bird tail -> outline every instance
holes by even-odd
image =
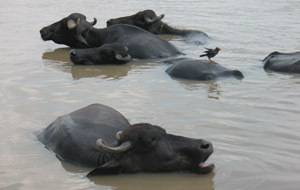
[[[204,54],[200,55],[200,57],[208,56],[206,55],[208,54]]]

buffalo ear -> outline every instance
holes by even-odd
[[[87,177],[90,177],[100,175],[114,175],[119,174],[122,168],[121,169],[121,164],[117,161],[116,160],[112,160],[105,164],[100,167],[93,170],[87,174]]]
[[[86,21],[79,18],[78,18],[76,22],[75,21],[71,19],[67,21],[67,25],[69,30],[73,31],[73,35],[77,41],[78,41],[84,44],[88,47],[89,47],[89,45],[86,40],[82,35],[82,33],[90,28],[90,23],[89,23]],[[96,23],[96,20],[95,21]]]

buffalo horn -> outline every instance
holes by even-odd
[[[94,21],[90,22],[87,22],[93,26],[97,23],[97,19],[95,18],[94,17]]]
[[[146,23],[152,23],[162,19],[165,15],[164,14],[160,15],[160,16],[153,19],[152,19],[148,17],[145,18]]]
[[[96,142],[96,145],[99,150],[104,152],[111,153],[119,153],[124,152],[130,149],[132,146],[131,142],[128,141],[124,142],[120,145],[116,147],[112,147],[108,146],[106,142],[102,139],[98,139]]]
[[[124,57],[120,54],[116,54],[115,57],[117,60],[124,61],[128,61],[132,58],[130,57],[132,56],[128,55],[125,57]]]
[[[120,131],[116,133],[116,140],[119,141],[120,141],[120,136],[121,138],[122,131]]]

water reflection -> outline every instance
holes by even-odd
[[[217,82],[215,81],[208,81],[209,83],[207,84],[208,88],[208,98],[217,99],[219,99],[219,96],[221,96],[221,92],[222,92]]]
[[[218,83],[214,80],[204,81],[200,81],[188,80],[177,78],[170,76],[173,79],[177,81],[188,90],[197,90],[200,88],[206,88],[208,93],[207,97],[209,98],[218,99],[222,95],[222,91]]]
[[[156,190],[160,189],[165,190],[175,190],[173,189],[181,190],[190,189],[188,190],[210,189],[214,189],[214,184],[213,179],[215,174],[213,173],[206,175],[201,175],[189,173],[165,173],[161,174],[125,174],[113,176],[96,176],[89,179],[97,185],[101,185],[115,187],[112,189],[125,190],[141,190],[139,189],[147,190],[151,190],[155,189]]]
[[[71,49],[69,48],[59,48],[52,51],[43,53],[42,59],[49,60],[57,62],[62,62],[72,64],[72,62],[71,62],[69,54]]]
[[[293,79],[293,78],[297,79],[300,78],[300,74],[298,73],[292,73],[278,72],[269,70],[265,70],[265,71],[267,75],[267,76],[274,77],[278,77],[278,76],[282,78],[283,77],[287,77]]]
[[[121,79],[127,76],[129,71],[132,69],[132,64],[130,63],[126,63],[128,64],[120,65],[111,65],[91,66],[85,66],[75,65],[71,66],[71,72],[73,79],[87,78],[101,76],[104,78],[119,79]]]
[[[132,63],[128,63],[123,65],[95,65],[91,66],[75,65],[72,63],[69,56],[70,48],[58,48],[53,51],[49,52],[45,52],[42,57],[42,59],[46,60],[50,60],[52,62],[49,65],[58,69],[65,72],[70,72],[74,80],[75,79],[88,78],[100,76],[104,78],[119,79],[126,77],[133,66]],[[52,63],[57,63],[58,62],[61,64],[54,64]]]
[[[84,174],[82,175],[86,175],[94,168],[89,168],[80,166],[67,162],[63,160],[59,159],[59,157],[57,157],[59,161],[60,161],[62,166],[67,172],[75,173]]]
[[[139,190],[141,189],[146,190],[161,189],[165,190],[172,189],[181,189],[198,190],[199,188],[208,189],[214,189],[214,184],[213,180],[215,176],[214,172],[206,175],[202,175],[191,173],[150,173],[128,174],[113,175],[103,176],[97,176],[89,177],[90,180],[97,185],[105,186],[109,186],[113,189],[124,190]],[[59,159],[63,168],[68,172],[85,175],[93,169],[89,168],[82,167],[63,161]]]

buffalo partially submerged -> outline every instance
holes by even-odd
[[[183,30],[174,28],[163,22],[162,19],[164,16],[164,14],[157,16],[155,12],[152,10],[145,10],[137,13],[133,15],[108,20],[107,22],[107,26],[111,26],[117,24],[128,24],[136,26],[157,35],[162,34],[166,34],[184,36],[197,36],[197,38],[201,38],[203,44],[204,43],[205,43],[208,37],[209,36],[205,33],[200,31],[194,30]]]
[[[38,135],[38,139],[54,152],[62,159],[76,164],[88,166],[96,168],[88,175],[104,175],[124,173],[147,172],[166,172],[187,171],[204,174],[212,171],[215,165],[204,163],[213,151],[212,143],[204,140],[188,138],[169,134],[161,127],[145,123],[140,123],[132,125],[117,111],[109,107],[99,104],[93,104],[86,107],[62,116],[58,118],[43,131]]]
[[[174,77],[186,79],[199,80],[205,81],[206,80],[212,80],[216,79],[220,77],[231,77],[229,76],[235,77],[239,79],[243,79],[243,75],[240,71],[236,70],[230,70],[224,67],[217,63],[212,63],[208,61],[204,60],[200,60],[185,58],[181,58],[179,59],[165,61],[172,64],[166,71],[169,75]]]
[[[44,28],[40,30],[41,38],[46,41],[51,40],[59,44],[64,44],[74,48],[100,47],[101,45],[113,43],[119,43],[127,47],[128,47],[128,53],[134,58],[148,59],[153,58],[161,58],[173,56],[180,54],[181,52],[168,42],[159,37],[154,35],[139,28],[131,25],[117,25],[107,28],[97,29],[92,26],[96,23],[96,19],[94,22],[87,22],[86,17],[79,13],[73,13],[67,17]]]
[[[270,54],[263,60],[264,64],[264,69],[266,70],[270,70],[279,72],[294,73],[300,73],[300,52],[288,53],[273,52]]]
[[[130,61],[131,57],[128,53],[128,49],[127,47],[117,43],[112,43],[114,44],[105,44],[102,46],[97,48],[77,49],[71,50],[70,55],[71,60],[74,64],[89,65],[110,64],[122,64],[126,63]]]

